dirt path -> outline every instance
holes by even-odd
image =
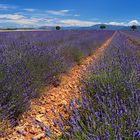
[[[64,117],[68,117],[69,113],[64,110],[64,105],[68,106],[69,108],[70,98],[75,99],[79,97],[80,95],[80,86],[81,88],[80,80],[82,77],[86,68],[95,62],[98,62],[99,58],[101,57],[103,53],[105,48],[108,46],[112,39],[114,35],[106,41],[101,47],[97,49],[93,55],[88,57],[84,60],[80,66],[74,66],[68,73],[63,75],[62,78],[61,84],[57,87],[50,86],[45,88],[44,89],[40,98],[34,99],[32,100],[31,105],[31,110],[30,110],[22,115],[22,118],[18,121],[21,121],[19,123],[20,125],[15,128],[14,129],[14,133],[8,136],[8,140],[30,140],[33,138],[37,138],[37,140],[46,140],[48,139],[44,137],[44,133],[43,129],[44,128],[32,122],[35,120],[41,124],[41,126],[42,126],[46,125],[51,127],[55,133],[59,133],[58,129],[56,128],[51,120],[56,117],[55,116],[53,112],[52,114],[52,107],[57,117],[60,112]],[[0,139],[2,140],[6,140],[5,138]]]

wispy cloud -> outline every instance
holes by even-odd
[[[114,25],[119,25],[122,26],[120,25],[125,26],[129,26],[136,25],[140,25],[140,21],[136,20],[132,20],[128,22],[110,22],[107,24]]]
[[[61,20],[60,23],[65,25],[66,26],[91,26],[96,24],[100,24],[100,22],[84,21],[82,20],[70,19],[64,19],[66,20]]]
[[[45,12],[52,15],[63,16],[67,15],[70,11],[71,10],[69,10],[49,10]]]
[[[129,22],[128,25],[132,26],[133,25],[140,25],[140,22],[137,20],[133,20]]]
[[[74,17],[79,17],[81,15],[79,14],[75,14]]]
[[[124,26],[128,25],[124,22],[116,22],[115,21],[107,23],[107,24],[112,25],[120,26]]]
[[[38,25],[39,23],[42,19],[30,17],[30,18],[23,16],[25,15],[11,14],[0,14],[0,22],[3,23],[12,23],[22,25],[30,25],[28,26],[33,25]]]
[[[13,14],[0,14],[0,19],[3,19],[4,21],[4,19],[17,20],[24,18],[24,16],[23,15]]]
[[[37,10],[35,9],[29,8],[25,8],[27,9],[23,9],[28,12],[33,12]]]
[[[18,7],[16,6],[4,4],[0,4],[0,10],[4,10],[15,9]]]
[[[96,22],[86,21],[79,20],[73,19],[67,19],[51,18],[45,18],[35,17],[37,18],[33,17],[29,17],[24,15],[18,14],[0,14],[0,22],[3,23],[13,23],[18,25],[27,26],[54,26],[58,25],[63,26],[91,26],[97,24]]]

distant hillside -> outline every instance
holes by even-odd
[[[55,26],[43,26],[38,29],[50,30],[55,30],[56,29]]]
[[[130,26],[123,26],[109,25],[104,25],[106,26],[106,30],[130,30],[131,29]],[[96,25],[88,27],[80,27],[79,30],[99,30],[101,25],[102,24],[97,24],[99,25]],[[140,26],[136,27],[139,29],[137,30],[140,30]]]
[[[61,30],[100,30],[100,28],[101,24],[97,24],[97,25],[86,27],[81,27],[73,26],[65,27],[61,27]],[[103,30],[130,30],[131,29],[130,26],[124,26],[110,25],[105,25],[106,27],[107,28]],[[38,28],[40,29],[51,30],[55,30],[55,26],[44,26],[42,27]],[[140,30],[140,26],[137,26],[137,29]]]
[[[38,29],[52,30],[56,30],[56,27],[54,26],[43,26]],[[61,27],[61,30],[74,30],[72,29],[76,30],[74,29],[79,29],[79,27],[71,26],[67,27]]]

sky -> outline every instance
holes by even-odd
[[[58,26],[56,25],[63,26],[91,26],[97,24],[123,25],[127,26],[128,25],[140,25],[140,0],[86,0],[0,0],[0,27],[30,27],[51,26]]]

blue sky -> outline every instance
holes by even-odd
[[[139,9],[140,4],[140,0],[131,1],[129,0],[12,0],[0,0],[0,27],[26,27],[47,26],[54,26],[58,25],[63,26],[89,26],[97,24],[104,23],[116,25],[134,25],[132,24],[140,25],[140,7]]]

